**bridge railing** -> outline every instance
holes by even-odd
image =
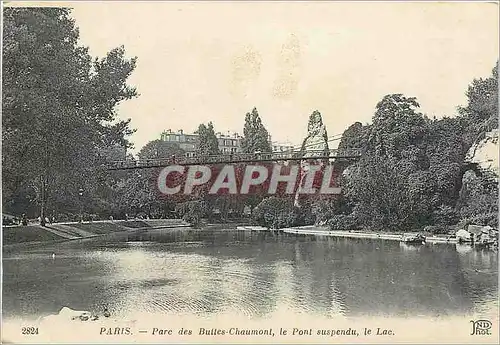
[[[133,168],[137,168],[158,167],[176,164],[179,165],[186,165],[207,164],[248,162],[269,161],[292,160],[326,159],[345,158],[357,158],[361,156],[361,152],[357,149],[347,149],[343,150],[333,149],[328,150],[287,151],[280,152],[264,153],[232,153],[216,155],[200,155],[192,157],[180,156],[173,156],[169,158],[111,161],[107,163],[108,169],[115,170]]]

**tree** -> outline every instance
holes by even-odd
[[[364,137],[367,143],[359,142],[366,150],[362,159],[348,169],[345,188],[348,199],[355,204],[353,212],[363,225],[372,229],[397,229],[417,227],[425,225],[429,222],[429,215],[432,209],[433,195],[435,188],[432,175],[429,171],[429,160],[426,154],[426,145],[425,141],[428,130],[429,120],[415,110],[419,105],[415,98],[409,98],[399,94],[385,96],[377,105],[372,124],[369,128],[369,133]],[[362,132],[362,128],[359,124],[355,130]]]
[[[209,121],[208,125],[202,124],[199,125],[198,130],[194,133],[197,133],[199,137],[196,147],[196,151],[198,155],[216,155],[220,154],[219,146],[218,144],[218,140],[215,134],[213,123]]]
[[[464,174],[463,181],[463,186],[460,192],[459,205],[458,209],[462,218],[472,220],[473,223],[478,223],[483,225],[498,226],[498,183],[485,177],[476,176],[475,172],[469,171]]]
[[[115,106],[122,101],[138,96],[136,90],[125,83],[135,67],[136,58],[126,59],[124,47],[114,49],[101,59],[92,59],[87,48],[78,45],[79,34],[68,8],[5,8],[4,15],[3,86],[3,124],[2,128],[4,181],[3,200],[7,202],[22,190],[33,190],[36,196],[35,202],[41,206],[42,225],[48,208],[76,209],[82,201],[78,194],[79,188],[85,191],[85,197],[94,194],[105,173],[100,166],[103,160],[101,149],[115,143],[125,147],[130,145],[125,138],[133,132],[129,127],[129,121],[115,121]]]
[[[430,165],[429,169],[433,174],[436,187],[435,196],[433,207],[436,209],[444,205],[455,207],[461,183],[462,167],[464,159],[469,147],[466,140],[467,123],[463,118],[459,117],[451,118],[446,117],[439,120],[435,119],[429,123],[429,128],[426,137],[426,154],[429,160]]]
[[[200,225],[202,218],[208,212],[206,203],[200,200],[194,200],[192,201],[187,201],[176,206],[176,211],[181,215],[183,220],[191,224],[192,226],[197,227]]]
[[[343,133],[340,142],[338,146],[338,150],[343,151],[341,150],[357,149],[361,150],[361,153],[365,151],[368,140],[368,136],[370,132],[370,126],[363,126],[360,122],[356,122],[348,127]]]
[[[408,206],[407,194],[405,192],[405,176],[398,173],[393,165],[394,163],[378,156],[368,156],[362,158],[356,168],[351,170],[344,189],[347,197],[355,203],[354,212],[361,223],[367,227],[374,230],[391,229],[397,228],[407,216]]]
[[[415,163],[421,168],[426,165],[423,148],[425,145],[425,135],[427,128],[428,119],[420,113],[416,111],[420,106],[415,97],[406,97],[401,94],[391,94],[386,96],[376,105],[376,111],[373,117],[373,123],[368,141],[368,151],[386,157],[401,158],[405,151],[410,151]]]
[[[149,142],[143,147],[141,149],[138,154],[139,159],[143,160],[152,159],[168,159],[175,155],[176,156],[181,156],[185,155],[185,150],[181,149],[179,144],[172,142],[168,142],[160,140],[154,140]]]
[[[473,80],[466,93],[468,100],[467,106],[458,108],[460,115],[469,121],[469,128],[470,134],[466,137],[471,145],[476,140],[477,136],[483,132],[492,130],[498,128],[498,60],[496,66],[493,68],[491,76],[485,79],[481,78]]]
[[[247,113],[245,117],[245,122],[243,131],[244,135],[241,144],[241,148],[244,153],[267,152],[272,152],[272,148],[269,139],[269,134],[263,124],[256,108],[254,107],[251,113]]]
[[[157,183],[158,169],[145,169],[140,171],[134,171],[130,173],[116,184],[117,197],[120,201],[122,210],[126,212],[143,212],[147,214],[151,217],[163,216],[166,211],[172,211],[174,207],[174,203],[180,200],[178,195],[169,196],[168,198],[162,198],[157,189]],[[158,140],[154,140],[149,142],[139,151],[138,155],[139,159],[170,159],[173,155],[182,156],[186,152],[180,148],[179,144]]]

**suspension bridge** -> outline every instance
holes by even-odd
[[[317,146],[317,144],[304,146],[305,150],[295,147],[291,150],[283,151],[278,151],[266,153],[262,152],[248,153],[227,153],[215,155],[196,155],[191,157],[183,156],[172,156],[168,158],[128,160],[111,161],[106,163],[107,170],[123,170],[136,169],[159,168],[171,165],[187,166],[192,165],[229,164],[267,162],[314,160],[355,160],[361,158],[361,151],[358,149],[342,149],[312,150],[307,148],[313,146]],[[341,134],[337,134],[329,138],[326,142],[336,141],[341,139]]]
[[[341,150],[333,149],[328,151],[322,150],[308,150],[294,153],[288,152],[254,153],[238,153],[214,155],[203,155],[191,157],[179,156],[173,156],[169,158],[155,159],[124,160],[120,161],[111,161],[107,163],[107,170],[123,170],[134,169],[157,168],[164,167],[170,165],[178,165],[182,166],[193,165],[224,164],[235,164],[240,163],[263,162],[293,161],[312,160],[321,160],[325,159],[332,160],[351,160],[361,158],[361,153],[358,149]]]

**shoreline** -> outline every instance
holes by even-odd
[[[172,224],[152,225],[157,222],[152,219],[151,226],[143,227],[127,227],[123,225],[115,223],[119,231],[110,231],[106,233],[95,233],[89,236],[84,236],[76,238],[64,238],[46,241],[31,241],[12,243],[3,245],[3,250],[14,250],[17,248],[26,248],[44,245],[85,240],[108,236],[114,234],[121,234],[125,233],[134,234],[155,230],[165,229],[180,230],[184,229],[199,230],[222,227],[226,231],[246,231],[269,232],[277,231],[289,234],[302,235],[327,236],[331,237],[364,239],[377,239],[399,241],[402,239],[403,233],[379,233],[356,230],[332,230],[328,227],[324,226],[316,226],[312,225],[306,226],[290,227],[278,229],[271,229],[260,226],[247,224],[243,225],[238,224],[210,223],[201,228],[197,228],[184,222],[180,222],[176,224]],[[426,237],[426,242],[431,243],[444,243],[455,244],[459,242],[455,237],[447,236],[438,236],[434,235]],[[104,221],[102,223],[112,224],[115,222]],[[85,224],[93,224],[91,223],[82,223]]]
[[[84,236],[69,238],[61,237],[57,239],[42,241],[24,241],[11,243],[7,244],[3,243],[2,249],[5,251],[20,249],[24,249],[33,247],[79,241],[88,240],[99,238],[104,238],[111,235],[117,234],[136,234],[152,230],[165,229],[170,229],[174,230],[177,229],[192,228],[191,225],[184,222],[180,222],[176,224],[171,224],[155,225],[144,227],[127,227],[119,223],[116,223],[112,221],[100,221],[100,223],[112,224],[119,230],[115,231],[111,231],[104,233],[90,233]],[[90,225],[94,223],[85,222],[81,223],[54,223],[57,225],[70,226],[74,224],[81,224]],[[50,228],[49,229],[36,225],[29,225],[37,228],[35,231],[43,231],[52,232]],[[20,229],[25,228],[24,226],[16,226]],[[2,235],[5,230],[4,226],[2,230]],[[155,223],[154,219],[152,223]]]
[[[285,233],[294,234],[310,235],[335,237],[354,238],[359,238],[378,239],[400,241],[402,238],[403,234],[372,233],[355,230],[331,230],[327,227],[315,226],[305,226],[303,227],[292,227],[280,229],[279,230]],[[426,242],[433,243],[446,243],[455,244],[459,242],[456,238],[448,236],[448,237],[437,236],[426,236]],[[317,230],[322,229],[324,230]]]

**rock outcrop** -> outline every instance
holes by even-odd
[[[486,171],[493,173],[495,180],[498,181],[499,171],[499,162],[498,158],[499,152],[499,147],[498,143],[499,135],[498,129],[494,131],[484,134],[484,138],[475,143],[470,149],[467,154],[465,160],[467,163],[471,163],[476,164],[481,170]]]
[[[299,197],[301,191],[301,187],[304,182],[304,179],[309,169],[311,162],[306,158],[318,156],[318,152],[306,152],[312,150],[317,151],[321,151],[324,155],[328,155],[329,151],[327,130],[322,120],[320,112],[316,110],[310,116],[308,123],[308,133],[302,144],[300,155],[303,159],[300,164],[301,166],[299,174],[300,178],[299,187],[295,195],[295,206],[300,208]],[[320,161],[315,164],[321,164],[324,163]]]
[[[306,137],[303,142],[301,150],[302,155],[303,159],[315,154],[310,154],[304,151],[313,150],[319,150],[328,153],[329,148],[328,145],[328,137],[325,124],[323,124],[322,117],[319,111],[314,111],[310,116],[308,124],[308,132]]]

